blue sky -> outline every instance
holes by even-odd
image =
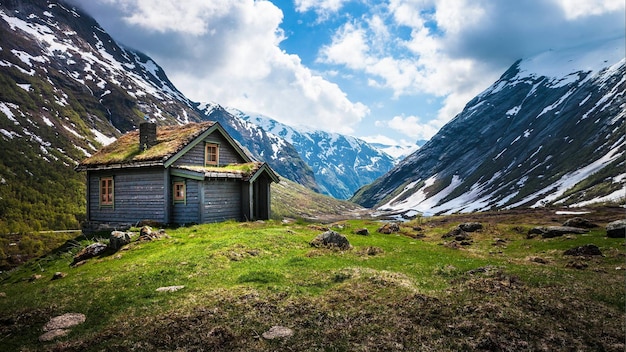
[[[544,52],[625,36],[625,6],[623,0],[397,0],[380,1],[360,0],[100,0],[80,1],[73,3],[84,8],[119,42],[148,54],[163,68],[176,86],[192,100],[202,102],[211,101],[250,112],[260,113],[290,125],[302,125],[328,131],[349,134],[367,140],[409,145],[419,139],[427,139],[458,113],[469,100],[489,86],[516,60]]]

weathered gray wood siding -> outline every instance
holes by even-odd
[[[164,168],[151,168],[138,170],[113,170],[89,173],[89,211],[90,221],[96,221],[116,223],[133,223],[143,220],[153,220],[161,222],[166,222],[165,209]],[[101,206],[99,200],[99,181],[101,177],[112,177],[114,181],[114,206]]]
[[[217,222],[227,220],[242,220],[241,187],[241,180],[230,180],[216,179],[214,180],[206,180],[203,186],[204,190],[203,222]]]
[[[186,194],[186,198],[185,202],[174,202],[173,207],[172,222],[178,224],[201,223],[200,214],[200,200],[199,187],[200,181],[178,178],[173,178],[172,182],[177,182],[181,181],[185,182]]]
[[[237,163],[244,163],[245,161],[222,135],[218,132],[215,132],[206,137],[203,142],[199,143],[178,159],[174,164],[174,166],[185,165],[193,165],[204,166],[205,156],[205,143],[214,143],[219,144],[219,166]]]

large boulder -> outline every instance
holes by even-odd
[[[606,225],[607,236],[611,238],[625,238],[626,236],[626,218],[621,220],[614,221]]]
[[[562,225],[567,227],[586,228],[594,228],[599,226],[593,223],[589,220],[581,217],[575,217],[565,221]]]
[[[316,236],[310,243],[311,246],[316,247],[337,248],[343,250],[351,249],[351,245],[346,237],[334,231],[330,230]]]
[[[538,234],[545,238],[551,238],[561,236],[568,234],[583,234],[588,232],[588,230],[580,228],[573,227],[559,226],[547,226],[543,227],[536,227],[528,231],[529,236],[527,237],[531,237],[531,235]]]

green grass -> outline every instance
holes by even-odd
[[[488,224],[482,232],[473,234],[473,244],[462,249],[449,249],[440,236],[451,228],[450,224],[423,223],[424,238],[413,238],[417,231],[406,223],[399,234],[386,235],[375,232],[381,223],[368,220],[353,220],[336,223],[333,229],[347,236],[354,248],[347,251],[313,248],[308,244],[322,229],[303,222],[284,224],[277,221],[246,223],[229,222],[166,230],[170,237],[150,242],[133,242],[116,253],[92,259],[77,268],[68,266],[79,248],[71,246],[2,274],[0,287],[0,343],[8,350],[236,350],[287,350],[296,346],[298,350],[490,350],[547,349],[623,350],[625,293],[623,272],[625,254],[624,239],[607,239],[599,228],[586,235],[548,239],[529,239],[513,224]],[[37,340],[48,318],[68,312],[85,313],[88,321],[72,330],[68,336],[46,344]],[[564,250],[592,242],[601,248],[604,257],[581,259],[562,256]],[[296,334],[287,340],[266,340],[258,336],[275,324],[293,328]],[[156,292],[159,286],[185,285],[178,292]],[[571,260],[584,261],[588,266],[583,271],[567,266]],[[367,226],[371,236],[354,235],[354,230]],[[68,274],[64,279],[50,280],[57,270]],[[534,263],[529,257],[543,257],[549,264]],[[505,245],[494,246],[494,238],[506,239]],[[82,247],[92,242],[82,238],[77,239]],[[38,281],[29,279],[34,275],[43,275]]]

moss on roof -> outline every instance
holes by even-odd
[[[144,151],[140,151],[139,140],[139,131],[137,130],[128,133],[122,136],[112,143],[104,147],[93,155],[81,162],[80,166],[89,166],[119,164],[131,164],[136,162],[165,161],[180,151],[188,144],[200,135],[210,127],[214,125],[214,122],[205,122],[201,123],[191,123],[180,126],[159,126],[157,129],[157,144],[150,148]]]

